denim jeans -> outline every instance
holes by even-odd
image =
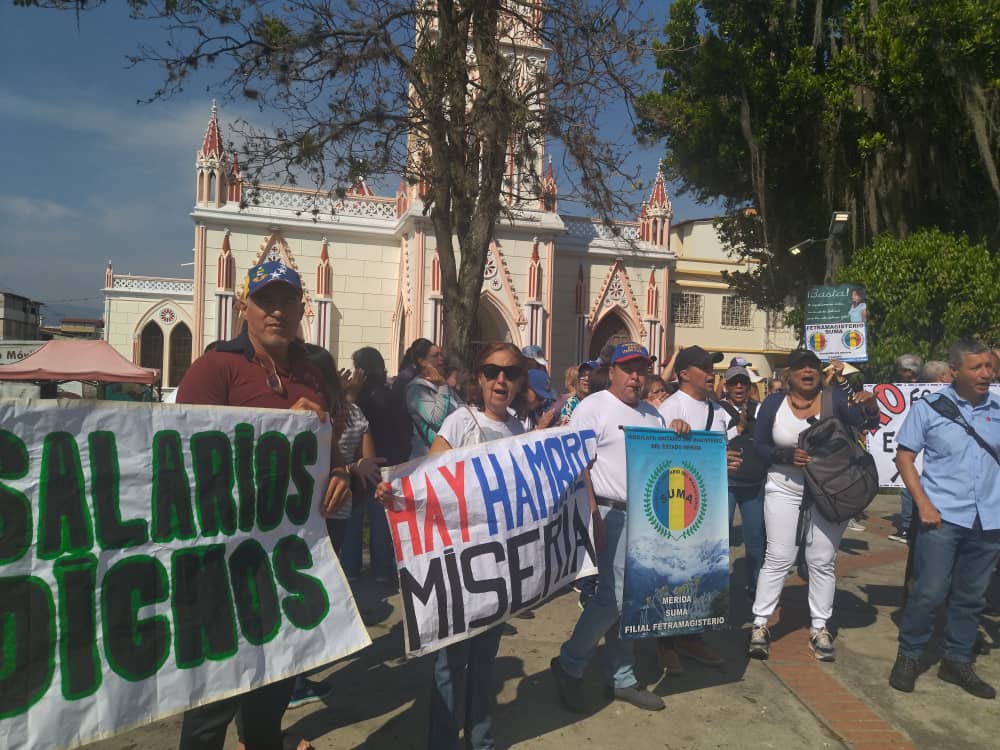
[[[379,580],[389,580],[393,577],[395,569],[394,553],[385,508],[373,498],[371,492],[366,492],[365,500],[354,505],[347,526],[343,543],[340,552],[340,562],[348,578],[355,579],[359,577],[362,566],[362,534],[364,512],[368,513],[370,534],[370,563],[375,578]]]
[[[502,631],[498,625],[470,639],[464,640],[439,650],[434,659],[428,742],[428,750],[453,750],[458,748],[458,736],[462,702],[465,708],[465,747],[469,750],[493,750],[495,746],[492,731],[492,712],[495,696],[493,671]]]
[[[735,509],[738,505],[740,509],[743,541],[745,550],[745,561],[747,569],[747,591],[751,598],[755,596],[758,576],[764,561],[765,547],[764,502],[764,483],[757,485],[743,485],[730,482],[729,488],[729,525],[732,532]]]
[[[972,530],[943,521],[938,528],[921,527],[914,544],[912,585],[900,625],[899,636],[900,654],[914,658],[921,657],[932,635],[936,611],[947,600],[944,658],[956,662],[972,662],[978,621],[985,602],[985,594],[1000,553],[1000,530],[983,531],[977,516]]]
[[[565,672],[574,677],[581,677],[590,661],[597,644],[603,635],[605,642],[606,665],[609,683],[617,688],[630,687],[637,683],[634,670],[633,642],[619,638],[619,623],[621,615],[626,544],[625,511],[600,506],[598,509],[604,519],[607,530],[607,545],[597,553],[598,575],[597,590],[581,614],[570,638],[561,646],[560,663]]]
[[[899,530],[904,533],[908,533],[910,529],[914,508],[914,502],[909,490],[903,488],[900,494],[900,502],[901,518]]]

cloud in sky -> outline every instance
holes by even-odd
[[[5,121],[70,133],[93,138],[117,149],[134,150],[151,149],[187,149],[192,155],[199,144],[192,142],[192,134],[203,130],[208,118],[207,102],[190,102],[179,105],[160,103],[141,105],[115,102],[113,107],[94,98],[90,92],[77,92],[73,95],[52,98],[42,90],[24,94],[0,87],[0,115]]]
[[[16,220],[59,220],[75,218],[79,215],[75,209],[59,203],[45,199],[34,199],[22,196],[0,194],[0,215],[5,215]]]

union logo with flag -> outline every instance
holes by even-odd
[[[818,352],[822,351],[826,348],[827,342],[826,335],[819,331],[810,332],[808,339],[808,347],[813,351]]]
[[[661,465],[660,471],[654,473],[655,480],[651,480],[645,499],[644,508],[648,519],[661,535],[673,539],[680,539],[691,535],[698,529],[705,517],[706,507],[704,500],[704,483],[697,469],[692,465],[685,463],[680,466]]]
[[[856,349],[862,346],[864,342],[864,338],[861,332],[857,330],[849,330],[844,333],[842,338],[844,346],[850,349]]]

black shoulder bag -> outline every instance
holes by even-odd
[[[799,446],[810,455],[810,461],[803,468],[805,491],[804,499],[829,521],[841,523],[854,517],[868,506],[877,494],[879,488],[877,468],[873,457],[859,444],[853,430],[834,415],[832,389],[825,389],[822,395],[821,419],[799,435]]]

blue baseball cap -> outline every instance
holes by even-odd
[[[288,284],[301,294],[302,290],[301,279],[296,271],[282,261],[268,261],[252,267],[248,270],[243,282],[240,295],[241,299],[247,299],[266,286],[275,282],[280,282]]]
[[[609,362],[613,365],[636,359],[643,359],[651,363],[655,362],[656,358],[649,355],[648,349],[637,342],[632,341],[616,345]]]
[[[587,360],[579,364],[578,369],[578,373],[582,372],[584,369],[593,370],[597,369],[602,366],[600,360]]]
[[[529,387],[540,397],[545,400],[554,400],[558,397],[551,389],[551,382],[549,377],[544,370],[533,369],[528,371],[527,376],[527,382]]]

